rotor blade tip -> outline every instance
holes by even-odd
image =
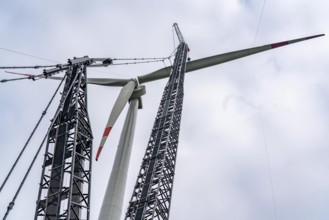
[[[276,43],[270,45],[272,49],[283,46],[290,44],[295,43],[306,40],[309,40],[315,38],[324,36],[324,34],[317,34],[319,35],[315,35],[307,37],[297,39],[293,40],[280,42]]]
[[[102,150],[103,146],[100,146],[98,149],[96,156],[96,161],[98,161],[98,159]]]
[[[305,40],[306,40],[319,37],[325,36],[325,34],[317,34],[319,35],[310,36],[305,38]]]
[[[105,143],[108,136],[112,128],[111,126],[107,127],[106,127],[103,134],[102,140],[100,144],[100,148],[99,146],[96,156],[96,161],[98,161],[99,156]]]

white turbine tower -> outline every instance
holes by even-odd
[[[114,162],[99,216],[99,220],[119,220],[121,216],[128,170],[136,120],[137,108],[141,108],[141,97],[145,92],[145,87],[141,84],[169,77],[171,66],[169,67],[160,69],[149,74],[139,76],[135,79],[123,79],[101,78],[89,78],[87,83],[106,86],[123,86],[110,114],[99,148],[96,155],[96,160],[98,160],[101,152],[112,128],[127,102],[130,100],[128,112],[125,120],[120,139]],[[216,65],[237,59],[258,53],[290,44],[322,36],[324,34],[312,36],[256,47],[246,49],[217,55],[204,58],[188,62],[186,68],[186,73]]]

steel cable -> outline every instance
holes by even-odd
[[[39,147],[28,169],[21,183],[12,200],[9,204],[7,208],[7,210],[3,218],[3,220],[5,220],[7,217],[10,211],[12,210],[15,203],[15,201],[25,182],[29,173],[30,173],[31,169],[33,166],[36,160],[37,156],[38,156],[43,145],[49,133],[52,126],[55,122],[56,121],[52,120],[51,126],[50,126]],[[56,118],[59,113],[61,109],[63,104],[67,98],[68,94],[68,92],[65,97],[62,100],[61,98],[60,104],[55,114],[54,118]],[[67,75],[65,75],[61,81],[59,85],[51,99],[50,103],[53,101],[54,97],[57,93],[60,87]],[[44,114],[44,112],[43,111],[41,118],[43,118]],[[72,85],[69,90],[69,92],[72,88]],[[47,107],[46,110],[49,106],[49,103]],[[25,150],[24,148],[23,152]]]
[[[269,153],[269,145],[266,134],[264,118],[262,112],[260,95],[259,94],[255,79],[251,76],[251,80],[255,91],[257,106],[258,113],[260,126],[262,133],[266,158],[267,166],[272,197],[272,203],[274,215],[274,218],[277,220],[278,218],[277,204],[275,194],[273,181],[272,174],[272,170],[270,158]],[[261,25],[263,19],[264,9],[265,11],[266,0],[264,0],[263,3],[260,16],[258,23],[257,28],[252,45],[253,46],[255,45],[256,41]]]

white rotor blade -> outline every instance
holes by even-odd
[[[262,46],[245,49],[226,53],[208,57],[188,62],[186,66],[186,73],[189,72],[201,69],[220,64],[237,59],[248,56],[268,50],[273,49],[302,41],[307,40],[318,37],[324,36],[324,34],[319,34],[321,35],[316,35],[297,39],[270,44]],[[163,68],[146,75],[139,76],[138,79],[140,83],[144,83],[169,77],[171,68],[171,66]]]
[[[105,129],[103,135],[101,142],[96,155],[96,161],[97,161],[104,145],[109,134],[112,128],[116,121],[132,94],[136,85],[136,82],[131,80],[122,88],[118,97],[115,103],[111,112]]]
[[[319,34],[321,35],[316,35],[297,39],[275,43],[270,44],[262,46],[245,49],[226,53],[208,57],[188,62],[186,66],[186,73],[189,72],[205,68],[223,63],[244,57],[248,56],[268,50],[273,49],[291,44],[318,37],[324,36],[324,34]],[[172,65],[155,71],[151,73],[137,77],[139,82],[140,83],[144,83],[169,77],[171,71]],[[124,79],[102,78],[88,78],[87,83],[91,84],[107,86],[125,86],[130,79]],[[63,77],[49,77],[50,79],[61,80]]]
[[[105,78],[87,78],[87,83],[90,84],[100,85],[107,86],[123,86],[127,84],[130,80],[131,79],[121,79]]]
[[[88,84],[92,84],[106,86],[120,86],[120,87],[125,85],[131,80],[129,79],[123,79],[105,78],[87,78],[87,82]],[[48,77],[49,79],[58,80],[62,80],[63,77]]]
[[[123,204],[128,173],[128,171],[134,136],[136,121],[138,106],[138,98],[131,100],[122,131],[114,162],[112,168],[111,174],[108,183],[101,208],[98,220],[120,220]]]

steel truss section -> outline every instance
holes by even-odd
[[[91,177],[92,134],[87,109],[86,65],[80,64],[74,64],[68,68],[67,77],[60,105],[49,132],[44,161],[35,216],[35,220],[44,219],[50,220],[67,219],[89,219],[90,203]]]
[[[155,121],[147,147],[137,179],[125,218],[127,220],[140,220],[159,219],[167,220],[169,216],[175,170],[177,151],[179,134],[183,99],[184,76],[185,72],[188,47],[183,41],[178,48],[169,80],[164,90],[163,96],[156,116]]]

